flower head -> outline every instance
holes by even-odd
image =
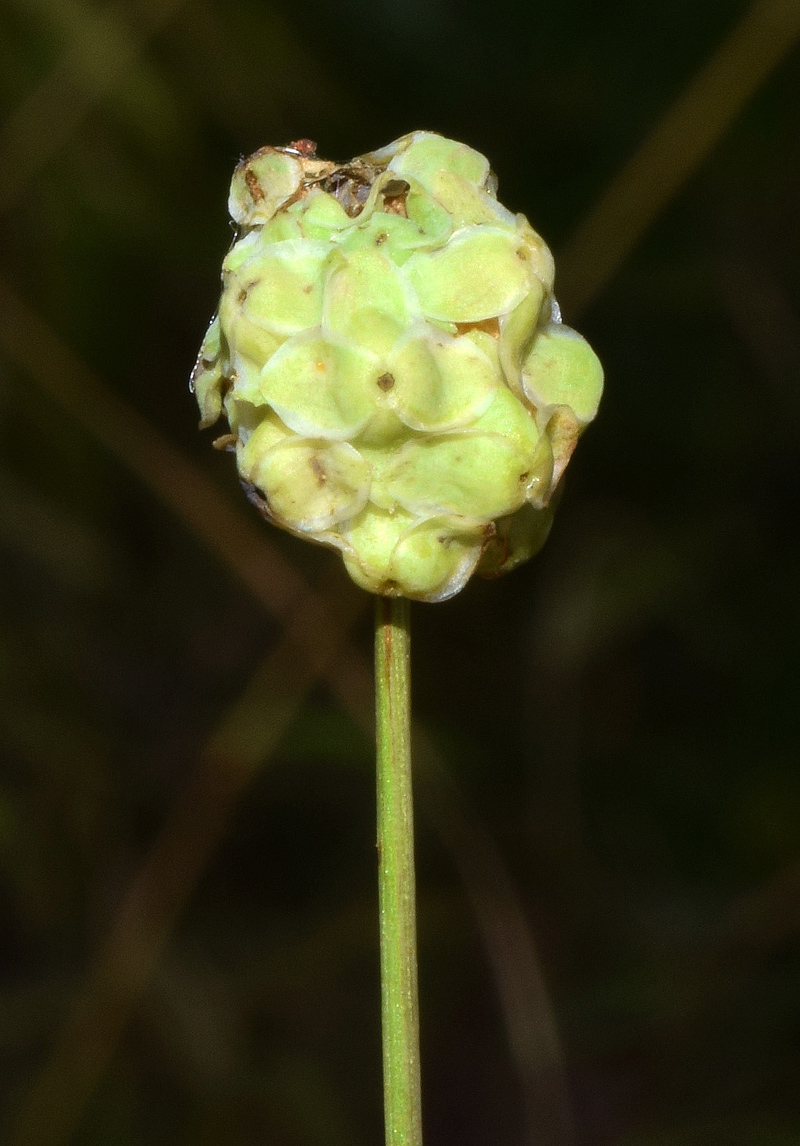
[[[318,159],[307,139],[283,148],[265,147],[237,165],[228,204],[238,235],[223,264],[221,301],[191,379],[206,427],[226,414],[242,480],[266,518],[293,533],[338,549],[353,580],[372,592],[438,602],[457,593],[474,571],[491,576],[512,568],[541,548],[550,526],[552,496],[579,436],[596,412],[602,387],[602,367],[586,341],[563,324],[552,293],[554,270],[551,252],[522,215],[513,215],[498,202],[487,159],[467,146],[428,132],[415,132],[344,165]]]

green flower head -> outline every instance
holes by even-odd
[[[438,602],[457,593],[473,572],[494,577],[537,553],[550,529],[552,496],[581,432],[595,415],[602,388],[602,368],[587,342],[562,323],[553,295],[552,254],[525,218],[500,206],[487,159],[467,146],[428,132],[415,132],[345,165],[319,160],[307,139],[283,148],[265,147],[237,166],[228,203],[238,234],[223,264],[220,308],[207,333],[191,380],[205,427],[226,415],[242,481],[267,519],[299,536],[337,548],[355,582],[374,593]]]

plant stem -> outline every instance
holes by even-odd
[[[385,1124],[386,1146],[422,1146],[420,1084],[413,820],[410,736],[409,604],[407,599],[376,597],[375,660],[377,724],[377,787],[382,1027]]]

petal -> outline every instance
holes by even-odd
[[[251,225],[255,223],[268,221],[282,205],[296,193],[301,186],[303,177],[302,166],[298,159],[278,149],[265,147],[238,164],[232,179],[228,204],[231,216],[239,225]]]
[[[421,523],[401,511],[390,513],[369,506],[342,532],[345,540],[344,561],[350,575],[360,586],[374,593],[396,593],[426,601],[443,600],[455,594],[465,583],[479,559],[484,537],[483,527],[450,517],[437,517]]]
[[[219,317],[215,316],[207,331],[190,378],[190,390],[195,394],[201,413],[200,428],[206,428],[216,422],[222,411],[222,396],[224,381],[221,354]]]
[[[499,345],[500,359],[507,382],[518,395],[522,393],[521,371],[523,362],[536,334],[545,296],[543,286],[534,278],[530,289],[519,304],[509,313],[500,319],[500,338]]]
[[[314,534],[357,515],[366,503],[369,489],[369,466],[357,451],[347,443],[291,438],[278,443],[257,457],[250,447],[249,479],[265,494],[270,513],[293,530]]]
[[[388,375],[392,381],[392,387],[386,393],[386,401],[409,427],[418,430],[438,431],[466,426],[487,409],[499,382],[498,372],[491,361],[468,337],[452,338],[443,335],[411,338],[396,348],[386,359]]]
[[[445,517],[428,519],[403,535],[393,551],[390,570],[392,579],[405,596],[436,603],[453,596],[462,588],[472,573],[480,557],[485,531],[475,527],[468,527],[461,521]]]
[[[403,533],[414,526],[415,520],[413,516],[401,512],[387,512],[370,505],[341,531],[348,547],[344,552],[345,564],[352,578],[362,587],[374,593],[382,592],[391,578],[391,560],[395,547]]]
[[[338,439],[352,437],[365,425],[375,406],[373,394],[378,391],[375,382],[380,373],[373,357],[361,351],[331,344],[315,333],[308,337],[298,337],[287,341],[267,363],[260,374],[261,397],[270,404],[288,426],[302,435]]]
[[[447,212],[456,229],[466,225],[482,224],[514,226],[515,217],[491,195],[473,182],[461,175],[449,170],[442,170],[434,174],[428,184],[431,193]]]
[[[513,514],[496,522],[495,533],[483,550],[477,571],[482,577],[495,577],[509,571],[534,556],[544,545],[552,525],[553,507],[536,508],[527,503]]]
[[[406,511],[422,515],[454,514],[484,522],[512,512],[524,502],[530,474],[530,456],[526,456],[514,442],[492,433],[478,434],[465,433],[410,441],[398,452],[387,474],[387,488]]]
[[[431,252],[416,252],[404,266],[403,271],[417,295],[422,312],[431,318],[455,322],[478,322],[507,313],[519,304],[530,288],[530,280],[525,260],[518,255],[519,242],[515,234],[499,228],[482,226],[465,228],[455,234],[444,248]]]
[[[437,174],[443,170],[450,171],[468,180],[475,185],[484,185],[489,175],[489,163],[485,157],[468,146],[433,133],[421,132],[414,134],[406,148],[394,155],[387,169],[402,176],[410,175],[428,187]]]
[[[317,188],[311,190],[305,199],[291,206],[288,210],[288,215],[295,217],[303,233],[308,238],[327,242],[352,225],[352,221],[336,197]]]
[[[583,338],[570,328],[558,323],[554,323],[538,335],[525,360],[522,377],[525,394],[538,409],[550,406],[569,406],[582,427],[588,424],[596,415],[603,387],[603,369],[593,350]]]
[[[411,320],[406,292],[395,267],[376,248],[362,247],[339,257],[325,284],[322,316],[323,334],[332,340],[346,340],[379,355],[386,354]]]
[[[326,243],[300,239],[273,244],[255,257],[242,264],[226,283],[225,293],[250,321],[274,333],[287,335],[318,326],[321,319],[323,266],[330,252]]]
[[[263,365],[279,348],[284,340],[280,335],[273,333],[251,320],[236,301],[235,293],[224,292],[220,302],[220,318],[221,330],[229,350],[228,354],[231,368],[230,374],[234,386],[242,396],[258,402],[258,378]]]

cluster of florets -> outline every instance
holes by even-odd
[[[474,571],[496,576],[537,552],[549,531],[551,498],[580,433],[596,412],[602,386],[601,365],[586,342],[562,323],[553,296],[553,259],[523,215],[513,215],[497,202],[488,160],[468,146],[420,131],[342,166],[318,159],[306,140],[285,148],[264,148],[237,166],[228,202],[238,235],[224,262],[220,309],[207,334],[192,379],[205,426],[226,414],[242,480],[266,517],[288,531],[340,550],[353,580],[372,592],[438,602],[456,593]]]

